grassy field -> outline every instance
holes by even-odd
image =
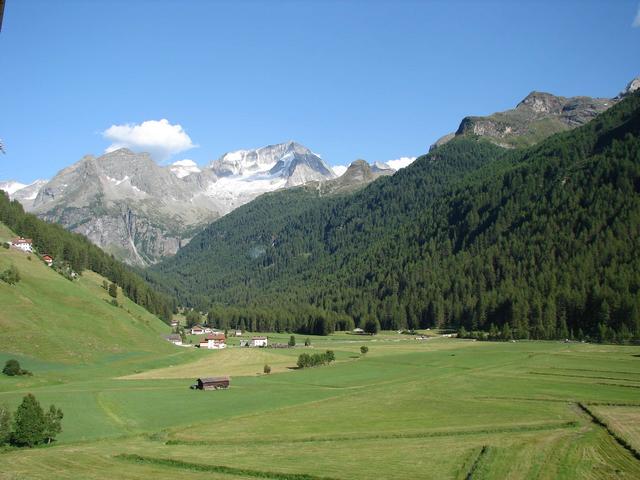
[[[312,337],[312,347],[283,350],[229,348],[225,351],[200,351],[175,347],[174,366],[168,365],[166,359],[129,361],[130,375],[115,375],[106,359],[89,366],[65,366],[76,372],[60,382],[39,371],[29,380],[1,378],[0,401],[14,405],[29,390],[46,405],[52,402],[65,410],[64,431],[55,446],[2,453],[2,479],[43,478],[161,478],[321,478],[344,479],[468,478],[511,478],[639,478],[640,461],[578,407],[580,401],[609,419],[618,419],[626,435],[637,439],[637,429],[628,428],[640,413],[640,348],[544,342],[486,343],[440,338],[421,341],[389,332],[376,338],[336,335],[326,338]],[[338,361],[330,366],[304,370],[289,369],[301,351],[335,350]],[[232,386],[228,391],[202,392],[187,388],[199,374],[223,373],[232,375]],[[263,361],[285,366],[287,373],[260,374]],[[359,346],[365,343],[371,348],[366,356],[359,355]],[[117,374],[125,370],[122,360],[118,360]]]
[[[311,347],[302,346],[305,336],[298,336],[296,349],[250,349],[237,347],[237,337],[223,352],[176,347],[161,339],[170,329],[156,318],[120,296],[121,308],[110,305],[100,277],[87,272],[75,283],[62,278],[33,256],[0,248],[0,270],[13,263],[22,273],[22,281],[13,287],[0,282],[0,361],[17,357],[33,377],[0,377],[0,403],[15,408],[27,392],[33,393],[46,408],[52,402],[64,410],[63,432],[53,446],[0,452],[0,479],[138,479],[147,478],[240,479],[259,478],[313,480],[319,478],[342,479],[501,479],[640,478],[639,442],[640,432],[640,347],[630,347],[552,342],[485,343],[439,337],[422,340],[388,331],[374,337],[339,334],[311,338]],[[327,351],[334,350],[337,362],[329,366],[300,370],[294,369],[298,354]],[[198,376],[231,375],[230,390],[204,392],[188,389]],[[286,343],[290,334],[268,334],[271,342]],[[264,363],[272,365],[272,375],[262,374]],[[0,240],[12,234],[0,226]],[[361,356],[359,349],[365,343],[370,352]]]

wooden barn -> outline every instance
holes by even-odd
[[[197,379],[197,389],[204,390],[209,390],[226,389],[229,387],[230,381],[229,377],[225,376],[223,377],[217,377],[201,378]]]

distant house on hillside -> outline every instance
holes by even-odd
[[[199,325],[196,325],[191,328],[191,334],[194,335],[201,335],[205,334],[205,331],[203,327]]]
[[[242,336],[242,330],[238,329],[236,329],[234,333],[236,337],[238,337]]]
[[[22,250],[22,251],[31,253],[33,251],[32,248],[32,239],[26,239],[22,237],[18,237],[20,238],[13,239],[11,242],[11,246],[18,249]]]
[[[47,266],[51,267],[53,263],[53,257],[47,254],[45,254],[41,257]]]
[[[211,334],[207,336],[207,337],[200,341],[199,346],[200,348],[215,349],[221,349],[226,348],[226,337],[222,332],[217,334]]]
[[[360,335],[365,333],[365,331],[363,329],[359,328],[354,328],[352,331],[353,334],[360,334]]]
[[[171,321],[171,326],[175,328],[175,327],[179,326],[180,322],[179,321],[174,319],[174,320]]]
[[[182,339],[180,335],[176,334],[171,334],[165,337],[167,340],[175,345],[181,346],[182,344]]]
[[[197,379],[196,388],[202,390],[209,390],[228,389],[230,382],[230,378],[225,376],[223,377],[217,377],[201,378]]]
[[[267,337],[263,336],[254,336],[256,337],[252,337],[249,343],[250,348],[251,347],[265,347],[269,344],[268,343]]]

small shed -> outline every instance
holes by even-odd
[[[230,378],[226,376],[222,377],[197,378],[197,389],[203,390],[207,390],[228,389],[230,382]]]
[[[53,257],[47,254],[45,254],[41,257],[47,266],[51,267],[53,263]]]

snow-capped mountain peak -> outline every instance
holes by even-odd
[[[6,192],[11,196],[13,194],[17,191],[26,187],[27,187],[27,184],[24,184],[13,180],[10,180],[6,181],[0,182],[0,190],[2,190]]]

